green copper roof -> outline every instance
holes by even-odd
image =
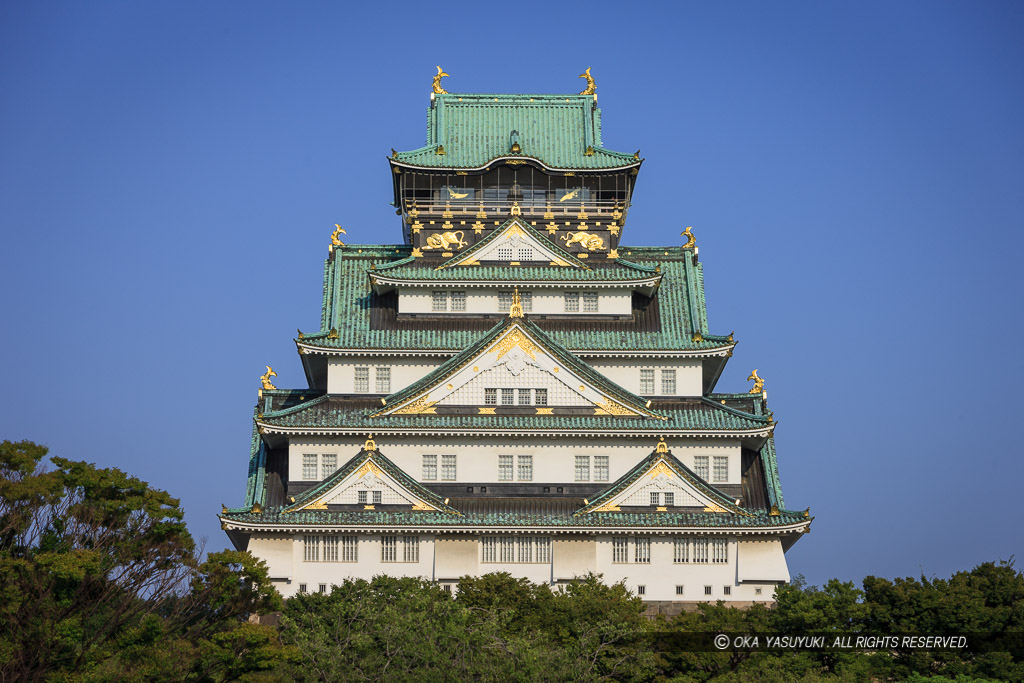
[[[371,417],[379,408],[366,407],[369,402],[323,396],[298,406],[279,411],[265,413],[258,423],[268,427],[322,429],[341,428],[369,433],[389,429],[464,430],[469,429],[518,430],[579,430],[620,432],[624,430],[657,434],[661,431],[702,431],[715,432],[762,431],[775,427],[767,419],[747,414],[704,399],[696,399],[678,402],[678,408],[658,408],[658,414],[666,416],[667,420],[638,417],[602,415],[497,415],[408,414]]]
[[[378,272],[382,276],[399,280],[420,281],[463,281],[526,282],[561,282],[574,283],[613,282],[630,283],[655,280],[661,276],[648,271],[615,262],[612,266],[583,270],[557,266],[535,265],[524,264],[520,266],[498,265],[459,266],[441,271],[431,267],[403,266]]]
[[[395,268],[406,268],[409,263],[410,248],[406,246],[367,245],[350,245],[336,249],[325,264],[321,331],[304,335],[303,342],[312,346],[343,349],[366,348],[459,352],[478,339],[479,331],[460,329],[372,329],[370,306],[371,284],[367,274],[371,267],[382,268],[394,262],[405,262]],[[649,273],[650,269],[660,267],[662,279],[656,295],[659,308],[660,331],[553,330],[548,334],[560,345],[575,352],[621,350],[648,351],[709,350],[732,346],[728,337],[709,334],[702,278],[702,266],[690,251],[674,247],[620,247],[619,267],[637,266]],[[475,268],[460,266],[438,271],[458,278],[459,272]],[[565,268],[586,277],[589,271]]]
[[[393,163],[424,168],[446,168],[477,169],[500,157],[532,158],[553,169],[566,170],[595,170],[621,168],[639,165],[641,161],[632,154],[616,152],[602,148],[601,129],[601,111],[592,95],[452,94],[435,95],[428,112],[427,144],[419,149],[398,153],[390,159]],[[521,153],[511,153],[513,131],[517,132]]]

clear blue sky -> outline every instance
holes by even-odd
[[[8,2],[0,4],[0,352],[4,390],[0,399],[0,438],[37,440],[64,456],[121,468],[181,497],[191,529],[215,550],[227,544],[215,517],[221,504],[242,501],[257,377],[269,363],[285,388],[304,383],[292,337],[318,327],[323,263],[334,222],[345,225],[350,243],[401,241],[385,155],[423,145],[430,81],[437,63],[453,75],[444,82],[451,92],[578,92],[587,65],[596,77],[607,146],[646,157],[624,239],[633,244],[679,244],[681,228],[693,225],[704,264],[711,328],[741,342],[718,389],[746,391],[749,370],[759,368],[777,418],[781,476],[788,507],[813,509],[814,530],[789,553],[791,569],[818,584],[832,577],[944,575],[1024,550],[1018,485],[1024,474],[1016,398],[1024,381],[1020,348],[1024,185],[1024,4],[1017,2],[480,3],[458,7],[418,3],[110,2]]]

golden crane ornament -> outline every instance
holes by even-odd
[[[451,199],[463,199],[469,196],[469,191],[461,193],[456,192],[450,187],[445,187]]]
[[[335,224],[336,226],[336,230],[332,232],[331,238],[332,246],[344,246],[344,242],[341,241],[339,237],[340,234],[347,234],[346,230],[342,228],[339,224]]]
[[[578,94],[582,95],[592,95],[596,93],[596,89],[595,82],[590,73],[592,67],[588,67],[584,73],[579,75],[579,78],[583,78],[586,79],[587,85],[585,89]]]
[[[558,202],[564,202],[573,199],[579,194],[580,190],[579,188],[572,190],[567,192],[559,198]]]
[[[695,236],[691,232],[692,226],[684,228],[686,229],[680,235],[687,237],[687,242],[681,248],[685,249],[695,248]]]
[[[277,373],[268,365],[267,367],[266,365],[267,371],[265,374],[261,375],[260,379],[262,383],[262,388],[268,390],[273,390],[277,387],[271,382],[270,377],[276,377]]]
[[[434,94],[449,94],[441,85],[441,78],[450,76],[450,74],[444,72],[440,65],[436,66],[438,73],[433,78],[432,88]]]
[[[759,394],[763,392],[764,380],[758,376],[758,370],[754,369],[747,378],[748,381],[754,381],[754,384],[748,393],[752,394]]]

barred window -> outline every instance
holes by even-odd
[[[728,479],[728,456],[714,456],[713,461],[713,481],[717,483],[726,482]]]
[[[579,312],[580,308],[580,304],[579,299],[580,299],[579,292],[567,291],[564,294],[564,308],[565,312],[570,312],[572,313]]]
[[[372,493],[372,500],[374,505],[380,504],[382,501],[382,491],[378,490],[374,490]]]
[[[728,596],[732,595],[731,594],[731,586],[725,585],[727,586],[723,586],[723,595]]]
[[[670,396],[676,394],[676,369],[665,369],[661,371],[662,390],[661,394]]]
[[[577,455],[575,458],[575,481],[590,481],[590,460],[589,456],[581,456]]]
[[[369,367],[354,367],[354,392],[359,393],[369,393]]]
[[[519,537],[517,540],[517,562],[522,563],[531,563],[533,560],[533,539],[529,537]]]
[[[485,388],[485,405],[497,405],[497,388]]]
[[[307,591],[307,584],[303,583],[299,583],[299,593],[306,593]]]
[[[613,537],[613,563],[624,563],[628,562],[628,538],[624,537]]]
[[[674,554],[673,559],[674,563],[689,563],[689,539],[684,537],[676,537],[674,540]]]
[[[712,586],[708,585],[704,585],[704,595],[708,596],[712,595]]]
[[[543,388],[534,390],[535,404],[539,406],[547,406],[547,389]]]
[[[303,480],[311,481],[317,479],[317,455],[313,454],[303,454],[303,461],[302,476]]]
[[[451,310],[455,312],[462,312],[466,311],[466,291],[454,291],[450,293],[451,305]]]
[[[327,584],[323,583],[320,583],[318,587],[318,592],[324,595],[327,591]]]
[[[654,369],[640,369],[640,394],[647,395],[653,394],[655,390],[654,381]]]
[[[531,455],[522,455],[518,457],[518,479],[521,481],[532,481],[533,471],[533,463]]]
[[[701,456],[699,455],[694,457],[694,470],[696,475],[705,481],[709,480],[709,456]]]
[[[444,312],[448,310],[448,296],[446,291],[432,291],[432,312]]]
[[[513,481],[513,455],[499,455],[499,466],[498,477],[499,481]]]
[[[708,538],[697,538],[693,540],[693,562],[700,564],[708,563]]]
[[[609,456],[594,456],[594,480],[598,482],[607,482],[609,479]]]
[[[319,536],[304,536],[304,562],[319,562]]]
[[[422,479],[426,481],[433,481],[437,480],[437,455],[422,455]]]
[[[678,595],[684,595],[684,585],[676,585],[675,588],[675,594]]]
[[[341,562],[358,562],[358,553],[357,536],[351,535],[349,536],[341,536]]]
[[[481,539],[481,563],[545,563],[550,562],[550,539],[546,537],[518,536],[488,536]]]
[[[499,291],[498,296],[498,308],[500,313],[508,313],[514,298],[514,291]],[[525,312],[532,312],[532,291],[519,291],[521,308]]]
[[[583,312],[598,312],[598,296],[597,292],[582,292]]]
[[[550,538],[546,537],[538,537],[536,540],[536,562],[550,562],[551,554]]]
[[[405,535],[403,538],[403,561],[414,563],[419,562],[419,537],[415,535]]]
[[[644,585],[638,585],[637,588],[637,595],[640,596],[645,595],[646,591],[646,586]]]
[[[339,538],[336,536],[323,536],[323,562],[338,562],[339,558]]]
[[[397,562],[397,546],[398,536],[387,535],[389,536],[382,536],[381,555],[381,562]]]
[[[514,556],[515,545],[513,537],[500,537],[499,542],[499,551],[500,561],[508,563],[514,562],[515,554]]]
[[[508,388],[510,389],[501,389],[501,405],[514,405],[515,391],[516,390]]]
[[[664,506],[674,506],[674,492],[666,492],[663,494],[664,498]]]
[[[634,557],[636,563],[646,564],[650,563],[650,537],[636,537],[635,542],[635,550]]]
[[[441,479],[445,481],[452,481],[456,480],[456,455],[442,455],[442,464]]]
[[[364,490],[359,490],[357,493],[357,499],[359,504],[364,504],[364,505],[368,503],[368,491]]]
[[[387,394],[391,393],[391,367],[377,367],[375,371],[376,387],[376,392]]]
[[[517,389],[518,405],[531,405],[531,389]]]
[[[711,539],[711,562],[717,564],[728,564],[728,543],[727,539],[721,538]]]
[[[326,454],[321,456],[321,478],[325,479],[337,470],[337,454]]]
[[[660,506],[660,492],[650,492],[650,506]]]
[[[497,561],[496,559],[497,537],[484,537],[482,540],[482,562],[487,563],[493,563]]]

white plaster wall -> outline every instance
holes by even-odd
[[[694,397],[702,395],[702,362],[698,359],[635,359],[607,358],[591,358],[581,355],[582,359],[606,377],[626,389],[637,394],[655,396],[673,396]],[[641,391],[639,369],[655,369],[655,392],[651,394]],[[676,369],[676,394],[663,394],[661,378],[663,369]]]
[[[484,406],[485,388],[542,388],[547,390],[547,406],[590,406],[594,405],[570,385],[579,381],[567,371],[561,373],[562,377],[558,377],[528,361],[516,376],[505,364],[483,370],[469,381],[438,402],[439,405],[469,405]],[[528,359],[527,355],[520,352],[521,356]]]
[[[465,575],[477,575],[479,571],[480,543],[477,537],[468,535],[438,537],[436,541],[434,575],[437,580],[451,580],[459,578]]]
[[[596,539],[592,537],[576,537],[564,539],[555,539],[552,543],[552,561],[553,565],[552,576],[555,581],[565,580],[583,576],[590,572],[598,572]]]
[[[293,540],[290,536],[271,534],[254,534],[250,539],[248,549],[251,553],[266,562],[269,576],[274,579],[284,579],[289,580],[293,577],[294,569]]]
[[[609,456],[609,483],[619,478],[654,450],[657,442],[652,438],[587,438],[584,433],[571,438],[507,437],[448,437],[443,442],[425,437],[383,435],[375,438],[379,450],[413,478],[420,479],[423,454],[443,455],[452,454],[457,456],[457,477],[454,482],[488,483],[498,481],[498,455],[533,455],[534,482],[560,484],[575,482],[575,455],[591,456],[591,478],[594,474],[593,455]],[[365,435],[340,437],[294,437],[289,444],[289,481],[302,481],[302,455],[306,453],[319,454],[337,454],[339,468],[359,452],[365,440]],[[741,483],[740,441],[736,439],[671,439],[667,441],[670,451],[688,467],[693,468],[695,455],[715,456],[722,455],[729,457],[729,477],[725,484]]]
[[[582,312],[582,296],[580,304],[581,310],[569,315],[617,315],[632,316],[632,291],[626,288],[598,288],[582,286],[576,287],[547,288],[531,287],[520,287],[521,291],[528,289],[532,294],[532,309],[527,314],[566,315],[564,300],[564,291],[596,291],[598,295],[598,312]],[[399,289],[398,308],[399,314],[435,314],[432,308],[432,291],[466,291],[466,312],[448,312],[449,315],[493,313],[508,313],[498,306],[498,291],[510,291],[515,283],[506,283],[491,289],[479,288],[446,288],[442,287],[420,288],[404,288]]]
[[[447,359],[443,358],[415,357],[366,357],[352,356],[348,357],[331,357],[328,361],[328,394],[349,394],[355,392],[354,381],[354,367],[370,367],[370,394],[376,394],[376,367],[391,367],[391,382],[390,393],[394,393],[413,383],[432,371]]]

